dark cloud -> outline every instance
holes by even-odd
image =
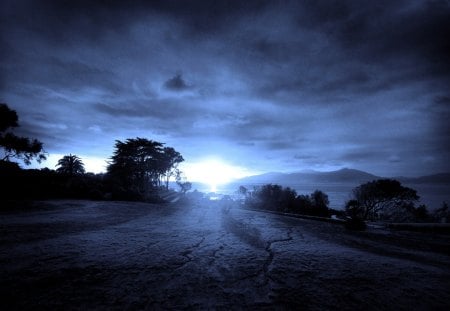
[[[168,80],[164,83],[164,85],[167,89],[177,91],[182,91],[188,89],[189,87],[183,79],[181,74],[177,74],[172,78]]]
[[[156,102],[136,103],[132,105],[110,105],[102,103],[98,103],[94,107],[96,114],[99,118],[103,119],[107,126],[107,120],[113,120],[115,127],[109,129],[109,134],[121,135],[125,132],[139,132],[139,130],[149,133],[165,134],[163,136],[169,135],[174,138],[179,138],[187,136],[195,138],[198,132],[194,125],[201,118],[201,114],[193,109],[187,107],[183,107],[174,102]]]
[[[446,112],[448,113],[450,109],[450,95],[439,95],[441,96],[436,96],[433,101],[434,105],[435,103],[435,108],[439,109],[439,110],[441,109]]]
[[[1,1],[0,26],[0,78],[1,102],[6,102],[19,113],[23,126],[20,130],[25,134],[42,139],[50,151],[58,154],[78,151],[105,158],[109,156],[114,140],[146,135],[172,145],[194,159],[210,153],[221,154],[230,162],[261,171],[340,168],[344,166],[365,169],[379,175],[407,175],[450,170],[447,159],[450,155],[448,136],[450,68],[450,5],[448,1],[388,1],[364,2],[353,0],[339,1],[185,1]]]

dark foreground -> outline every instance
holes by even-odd
[[[55,309],[153,310],[158,309],[240,309],[367,310],[448,310],[450,306],[450,248],[448,236],[395,232],[373,229],[366,233],[347,232],[340,225],[243,210],[220,202],[200,203],[179,203],[175,205],[156,205],[137,203],[70,201],[40,202],[40,208],[28,212],[5,213],[0,215],[0,310]]]

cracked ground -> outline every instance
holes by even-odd
[[[0,310],[50,309],[83,310],[231,309],[376,310],[448,310],[450,305],[450,248],[448,236],[389,231],[380,229],[372,229],[362,233],[346,231],[341,225],[288,217],[242,209],[229,202],[200,201],[161,205],[120,202],[54,201],[36,203],[33,209],[26,211],[2,213],[0,217]]]

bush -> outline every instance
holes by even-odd
[[[385,220],[404,221],[408,221],[412,216],[412,212],[414,207],[414,203],[418,201],[419,197],[414,189],[402,186],[399,181],[392,179],[379,179],[362,184],[352,190],[353,198],[347,204],[347,208],[353,209],[352,213],[358,213],[358,216],[364,219],[377,220],[381,219]]]
[[[275,184],[267,184],[255,189],[251,196],[248,196],[246,200],[246,205],[255,208],[283,212],[287,212],[291,210],[294,204],[296,196],[296,192],[288,187],[284,189],[282,186]]]
[[[450,209],[447,203],[448,202],[443,202],[441,207],[439,209],[435,210],[432,216],[435,222],[442,223],[450,223]]]
[[[256,189],[246,197],[245,205],[249,207],[267,210],[299,214],[322,217],[329,217],[329,210],[328,206],[329,202],[328,197],[325,193],[319,190],[314,191],[311,195],[297,195],[296,191],[288,187],[284,188],[282,186],[274,184],[268,184]]]

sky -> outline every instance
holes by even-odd
[[[450,1],[346,1],[50,1],[1,0],[0,15],[0,100],[18,113],[20,126],[15,133],[41,139],[50,158],[42,164],[52,169],[60,157],[70,153],[82,157],[88,171],[105,171],[106,162],[113,152],[115,140],[140,137],[162,142],[180,152],[185,160],[184,169],[192,175],[201,163],[223,163],[231,175],[248,175],[272,171],[291,172],[306,170],[330,171],[346,167],[363,170],[381,176],[417,176],[450,171]]]

